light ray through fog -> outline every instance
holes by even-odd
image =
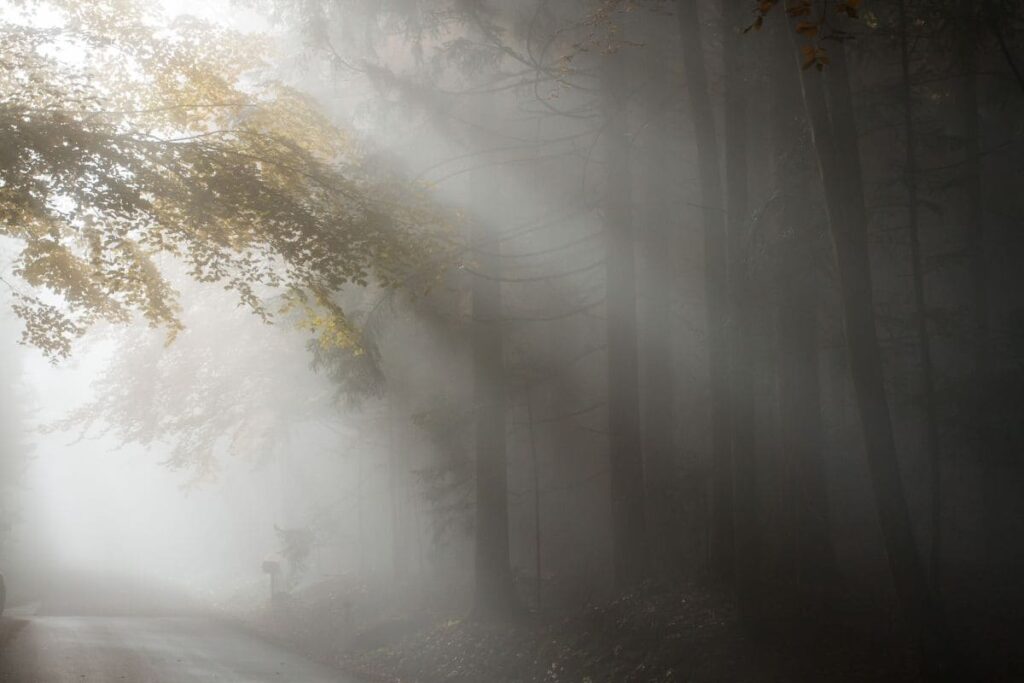
[[[1024,46],[1024,10],[1013,3],[705,0],[0,0],[0,303],[10,310],[0,326],[0,524],[0,634],[0,681],[381,680],[493,682],[803,681],[937,683],[1020,679],[1024,605],[1024,430],[1024,248],[1020,175],[1024,105],[1015,56]]]

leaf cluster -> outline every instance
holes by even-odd
[[[85,3],[37,2],[61,18],[58,28],[34,26],[29,10],[0,23],[6,49],[0,61],[0,137],[0,232],[19,245],[14,269],[17,313],[26,323],[24,339],[54,358],[68,356],[74,339],[99,320],[123,323],[138,315],[174,335],[181,329],[177,294],[161,271],[162,258],[182,261],[193,279],[221,284],[263,319],[273,317],[264,302],[271,291],[298,298],[309,292],[333,292],[348,284],[366,285],[373,277],[387,286],[396,284],[408,269],[444,251],[432,234],[436,219],[426,201],[395,180],[363,169],[355,144],[300,93],[266,76],[267,43],[187,18],[164,24],[128,0],[93,0]]]
[[[830,62],[828,50],[823,44],[824,40],[842,41],[850,38],[851,34],[836,24],[839,19],[862,20],[870,27],[877,25],[877,19],[869,12],[863,12],[863,0],[839,0],[824,2],[820,0],[790,0],[783,2],[776,0],[758,0],[754,9],[754,21],[744,29],[744,33],[761,29],[767,17],[777,5],[783,5],[785,14],[791,21],[793,30],[806,41],[800,45],[800,58],[802,69],[815,68],[821,72]]]

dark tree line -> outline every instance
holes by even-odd
[[[1020,183],[1019,75],[1021,15],[1013,3],[902,2],[888,3],[525,2],[386,5],[366,12],[368,29],[405,37],[414,48],[414,66],[389,64],[370,48],[351,58],[340,55],[328,32],[322,36],[339,69],[359,72],[375,83],[383,102],[446,137],[453,170],[438,182],[459,185],[468,211],[464,257],[469,303],[420,301],[470,338],[475,485],[477,605],[487,613],[515,611],[544,593],[545,571],[586,572],[554,538],[585,543],[585,557],[608,557],[609,580],[618,590],[705,573],[733,588],[746,621],[825,619],[862,590],[897,602],[903,625],[938,670],[948,638],[944,613],[979,590],[978,575],[1013,566],[1016,551],[993,548],[1012,526],[1013,497],[996,483],[1019,475],[1014,411],[1019,404],[1017,324],[1021,304],[1013,259],[1020,245],[1011,228],[1022,212],[1012,187]],[[970,491],[944,472],[955,465],[989,488],[976,504],[963,503]],[[879,558],[884,558],[887,580],[868,586]],[[515,596],[514,578],[522,573],[536,586]],[[607,515],[606,532],[590,517],[595,510]],[[324,2],[320,22],[338,9]],[[974,529],[992,540],[976,546]]]

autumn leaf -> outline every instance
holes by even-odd
[[[830,62],[829,57],[825,49],[811,44],[801,45],[802,68],[806,70],[814,65],[820,72]]]
[[[810,16],[812,13],[812,8],[810,0],[802,0],[800,1],[788,6],[786,10],[788,16],[793,17]]]
[[[819,29],[818,24],[810,21],[799,21],[796,26],[796,32],[808,38],[812,38],[818,35]]]

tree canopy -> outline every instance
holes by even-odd
[[[236,293],[240,302],[267,320],[274,314],[267,300],[307,307],[312,324],[341,345],[355,340],[340,308],[331,303],[330,295],[346,284],[364,285],[372,278],[387,286],[396,284],[414,263],[432,260],[444,247],[434,230],[440,222],[419,194],[361,163],[358,145],[326,118],[308,98],[272,77],[263,61],[270,44],[187,17],[168,22],[132,0],[109,0],[84,4],[54,0],[30,3],[32,12],[8,11],[0,22],[6,48],[0,66],[4,97],[0,104],[0,229],[15,245],[14,309],[25,324],[23,338],[55,359],[69,355],[73,340],[98,321],[125,322],[139,315],[173,335],[181,328],[177,295],[161,267],[180,259],[195,280],[219,283]]]

